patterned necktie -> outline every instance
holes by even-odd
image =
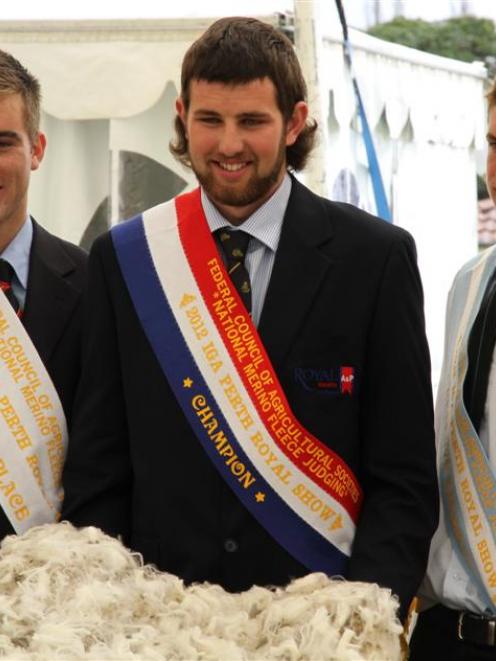
[[[12,278],[14,274],[14,270],[10,264],[4,260],[0,258],[0,287],[8,300],[11,304],[18,316],[21,316],[21,312],[19,303],[12,289],[11,282],[12,284]]]
[[[242,230],[231,230],[227,228],[223,228],[217,232],[224,253],[227,261],[226,265],[229,275],[241,298],[248,312],[251,313],[251,287],[249,275],[244,262],[247,249],[251,236]]]

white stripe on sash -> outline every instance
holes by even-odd
[[[21,533],[33,526],[57,520],[62,500],[61,476],[67,443],[67,427],[61,403],[52,381],[24,327],[5,296],[0,289],[0,504],[16,532]]]
[[[170,304],[179,327],[201,373],[224,415],[238,442],[266,481],[301,518],[346,555],[350,556],[355,524],[345,509],[305,475],[294,463],[290,462],[275,443],[256,410],[204,302],[184,252],[178,232],[175,204],[168,202],[145,212],[143,218],[145,233],[154,266],[164,292]],[[273,471],[252,441],[253,431],[245,428],[234,410],[221,382],[229,377],[247,408],[255,428],[263,431],[264,443],[268,445],[267,456],[276,456],[278,462],[288,466],[284,483]],[[219,354],[218,360],[227,367],[217,374],[212,368],[185,310],[179,306],[185,294],[195,297],[194,303],[208,334]],[[330,531],[330,519],[322,516],[323,508],[315,512],[299,498],[293,490],[300,484],[306,486],[329,511],[333,511],[342,519],[342,526]]]
[[[496,613],[496,559],[495,524],[491,525],[489,507],[483,502],[472,465],[478,465],[478,472],[483,471],[493,483],[494,477],[485,452],[468,415],[463,400],[463,387],[468,365],[467,349],[470,332],[477,314],[489,279],[493,269],[490,258],[494,255],[494,250],[488,250],[480,256],[469,272],[464,273],[463,278],[458,284],[458,292],[463,298],[452,301],[450,317],[455,331],[448,336],[445,361],[450,377],[442,386],[448,390],[441,401],[446,402],[438,412],[443,423],[440,429],[440,444],[443,451],[441,477],[441,486],[448,517],[450,535],[468,570],[483,588],[492,611]],[[496,505],[496,493],[492,493],[492,498]]]

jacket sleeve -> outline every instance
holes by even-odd
[[[111,534],[128,537],[130,523],[130,506],[132,490],[132,478],[117,332],[114,306],[115,302],[110,292],[111,272],[118,269],[109,233],[97,239],[91,252],[88,267],[88,283],[84,301],[83,345],[82,374],[75,402],[72,428],[63,478],[65,495],[62,513],[62,517],[80,526],[95,525]]]
[[[425,571],[431,538],[438,523],[438,500],[429,355],[424,326],[422,285],[416,263],[416,253],[413,239],[404,231],[391,245],[379,286],[372,324],[369,332],[360,423],[362,444],[361,469],[364,503],[358,524],[350,562],[349,579],[373,581],[390,588],[400,599],[400,616],[404,619]]]

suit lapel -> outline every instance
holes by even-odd
[[[24,325],[44,362],[49,359],[67,323],[77,301],[79,295],[76,289],[68,282],[67,277],[75,270],[75,265],[60,243],[33,220],[33,240],[31,250],[26,302],[23,318]]]
[[[321,200],[293,178],[292,189],[285,216],[279,244],[259,326],[259,331],[266,349],[273,363],[278,364],[285,356],[303,323],[319,289],[322,281],[332,264],[328,256],[322,252],[321,247],[332,239],[333,230],[328,211]]]

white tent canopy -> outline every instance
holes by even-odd
[[[178,85],[182,58],[190,43],[205,30],[210,20],[178,21],[174,20],[142,21],[15,22],[0,23],[0,38],[2,46],[21,60],[43,82],[43,108],[46,113],[63,120],[92,120],[130,117],[146,111],[160,99],[169,80]]]

